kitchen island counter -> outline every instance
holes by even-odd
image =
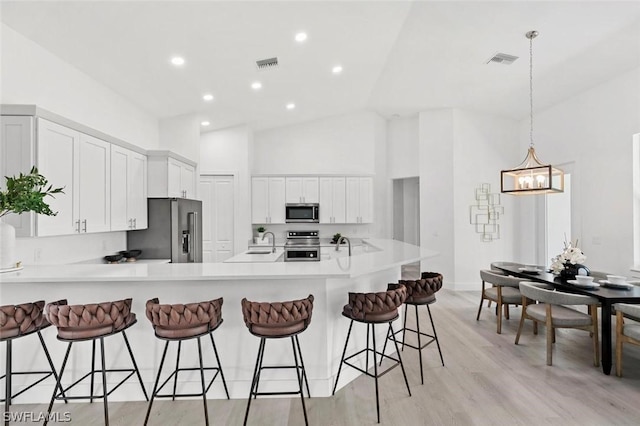
[[[248,332],[242,316],[241,301],[245,297],[251,301],[272,302],[300,299],[312,294],[315,298],[311,324],[299,337],[312,396],[330,396],[349,324],[341,314],[343,305],[348,302],[348,292],[374,292],[386,290],[388,284],[401,278],[401,265],[421,261],[437,255],[435,251],[392,240],[373,239],[365,241],[372,248],[349,257],[345,246],[336,255],[331,248],[330,259],[311,262],[211,263],[197,264],[82,264],[39,266],[26,266],[23,270],[0,275],[1,304],[15,304],[43,300],[47,302],[66,298],[70,304],[94,303],[133,298],[132,310],[137,315],[138,323],[127,331],[146,388],[151,389],[165,342],[156,338],[150,322],[145,318],[145,302],[155,296],[163,303],[185,303],[224,298],[222,313],[224,322],[214,333],[230,395],[234,398],[246,398],[249,392],[255,360],[260,340]],[[291,371],[285,370],[260,379],[260,388],[266,392],[296,389],[298,384]],[[265,365],[292,362],[290,345],[287,339],[276,339],[265,354]],[[68,369],[70,377],[80,377],[91,364],[90,347],[77,349],[73,366]],[[43,334],[56,366],[60,366],[66,345],[55,340],[55,328],[50,327]],[[144,400],[138,385],[130,380],[110,396],[110,400]],[[39,385],[40,391],[24,393],[22,402],[47,402],[53,390],[53,381],[47,380]],[[109,338],[109,351],[115,352],[118,367],[129,367],[122,339]],[[46,362],[29,357],[15,356],[15,370],[44,367]],[[350,348],[365,347],[366,334],[363,329],[352,334]],[[343,387],[360,374],[355,369],[343,369],[338,387]],[[20,350],[26,353],[37,353],[38,339],[23,339]],[[207,394],[207,398],[225,398],[222,385],[216,381]],[[181,367],[196,367],[198,357],[181,357]],[[192,386],[195,378],[185,374],[178,379],[178,386]],[[384,342],[386,329],[378,327],[376,331],[377,342]],[[16,376],[15,386],[19,386],[20,377]],[[186,349],[194,342],[184,343]],[[366,362],[362,355],[362,368]]]

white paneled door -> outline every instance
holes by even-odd
[[[229,175],[219,176],[202,175],[200,179],[200,194],[203,204],[203,262],[221,262],[234,255],[234,177]]]

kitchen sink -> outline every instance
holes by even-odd
[[[268,249],[251,249],[246,252],[246,254],[271,254],[272,252],[272,250]]]

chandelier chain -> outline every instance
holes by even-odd
[[[530,114],[530,148],[534,146],[533,137],[533,51],[532,47],[533,41],[533,37],[529,38],[530,43],[530,47],[529,51],[530,55],[529,68],[529,80]]]

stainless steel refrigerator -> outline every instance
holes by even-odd
[[[172,263],[202,262],[202,202],[198,200],[193,200],[177,198],[148,198],[148,229],[127,231],[127,246],[129,250],[138,249],[142,250],[141,259],[171,259]]]

